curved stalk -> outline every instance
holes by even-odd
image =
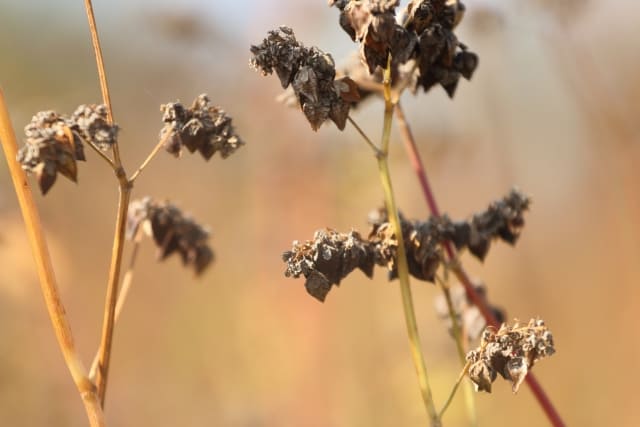
[[[94,384],[89,380],[85,368],[76,351],[73,337],[58,290],[52,264],[36,206],[25,173],[16,160],[17,148],[16,140],[4,99],[3,93],[0,88],[0,138],[21,210],[34,258],[43,296],[56,337],[65,361],[85,407],[90,425],[94,427],[101,427],[105,426],[104,416],[98,400]]]

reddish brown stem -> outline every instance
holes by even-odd
[[[424,196],[429,208],[431,215],[438,217],[440,213],[434,194],[428,180],[425,168],[417,149],[414,137],[404,115],[401,105],[398,103],[395,110],[406,151],[415,173],[419,180]],[[453,265],[452,269],[464,287],[468,297],[479,309],[488,324],[496,327],[500,325],[487,303],[476,291],[467,273],[457,260],[456,252],[451,242],[447,241],[443,245],[448,259]],[[545,392],[532,373],[529,373],[526,378],[527,383],[551,423],[555,427],[564,427],[565,425],[559,414]]]

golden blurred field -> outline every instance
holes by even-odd
[[[355,47],[337,24],[337,12],[322,1],[283,1],[207,2],[192,0],[180,5],[169,2],[95,2],[125,167],[132,172],[156,142],[161,125],[159,104],[177,100],[187,103],[204,91],[228,112],[247,145],[224,161],[217,155],[208,162],[186,153],[180,161],[162,152],[137,182],[133,198],[151,195],[172,200],[212,228],[216,264],[198,281],[173,258],[158,264],[150,240],[143,244],[131,294],[116,330],[106,413],[109,426],[291,426],[320,427],[425,425],[425,415],[409,353],[397,283],[389,284],[379,269],[373,282],[355,272],[321,304],[306,294],[302,280],[285,279],[281,253],[322,227],[366,229],[366,213],[383,201],[374,159],[350,126],[342,134],[332,124],[313,133],[300,112],[275,103],[281,88],[275,77],[264,78],[248,67],[249,45],[260,42],[268,30],[282,24],[292,26],[299,40],[332,53],[338,64]],[[440,89],[403,100],[442,210],[463,219],[516,186],[534,198],[523,234],[515,249],[497,242],[483,265],[465,254],[462,259],[471,275],[487,282],[492,302],[506,308],[509,318],[543,317],[555,335],[557,354],[533,369],[569,426],[636,426],[640,420],[635,406],[640,396],[636,382],[640,348],[637,324],[640,272],[640,52],[637,48],[639,5],[621,0],[571,2],[466,0],[467,12],[459,36],[481,59],[472,82],[462,82],[452,103]],[[86,426],[86,415],[58,348],[45,308],[6,164],[1,161],[0,174],[0,426]],[[100,94],[82,1],[35,1],[0,5],[0,80],[18,136],[35,111],[51,109],[69,113],[79,104],[100,102]],[[68,314],[82,358],[88,365],[98,344],[118,191],[111,171],[91,152],[80,168],[78,186],[60,178],[46,198],[37,196]],[[414,296],[437,405],[442,405],[459,371],[455,348],[432,308],[438,288],[414,280]],[[506,382],[498,381],[492,394],[476,395],[481,426],[545,426],[548,422],[525,386],[514,396]],[[391,167],[399,204],[406,216],[425,218],[428,210],[395,132]],[[376,138],[381,130],[382,104],[374,101],[353,115]],[[447,426],[465,426],[464,404],[460,394],[444,420]]]

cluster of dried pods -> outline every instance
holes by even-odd
[[[464,16],[465,6],[458,0],[411,0],[400,15],[396,16],[396,10],[399,5],[399,0],[367,0],[361,1],[329,0],[330,6],[336,6],[340,11],[339,24],[351,38],[360,43],[360,56],[371,74],[378,68],[386,68],[389,56],[391,57],[392,75],[396,77],[403,74],[412,81],[414,89],[421,87],[426,91],[439,83],[451,98],[455,94],[460,77],[470,80],[478,64],[478,57],[456,38],[454,30]]]
[[[541,319],[531,319],[527,325],[523,326],[516,322],[513,326],[504,324],[497,331],[492,327],[487,327],[483,333],[480,346],[476,349],[469,352],[466,357],[469,364],[468,375],[475,385],[477,390],[491,392],[492,384],[499,374],[505,379],[511,381],[513,393],[517,392],[526,375],[536,362],[555,353],[553,338],[552,334]]]
[[[77,160],[85,161],[84,144],[89,144],[98,150],[107,151],[116,143],[119,127],[109,123],[106,105],[82,105],[69,117],[50,111],[43,111],[36,114],[25,128],[26,139],[25,144],[18,152],[17,159],[25,170],[36,175],[41,192],[45,195],[54,184],[58,173],[77,183]],[[129,204],[128,221],[127,235],[132,240],[142,231],[151,237],[158,248],[158,257],[161,261],[173,253],[179,254],[185,266],[190,267],[199,275],[210,265],[215,257],[207,242],[209,234],[207,230],[185,215],[175,206],[167,202],[160,202],[147,197]],[[167,152],[179,157],[184,146],[190,152],[198,151],[208,161],[217,151],[225,159],[244,144],[233,128],[231,118],[219,107],[213,106],[206,94],[200,94],[188,109],[178,102],[161,105],[164,126],[160,132],[160,140]]]
[[[336,79],[336,71],[334,62],[331,56],[316,47],[307,48],[297,41],[292,29],[282,25],[279,29],[270,32],[260,45],[251,46],[251,52],[254,56],[250,60],[251,66],[265,75],[275,72],[279,78],[283,89],[291,86],[302,110],[311,125],[312,129],[317,130],[326,120],[331,119],[340,130],[344,129],[348,116],[351,103],[358,101],[359,97],[357,86],[350,78],[346,77]]]
[[[284,253],[283,258],[287,265],[285,275],[295,277],[304,276],[306,290],[317,299],[323,302],[332,286],[339,285],[341,280],[357,268],[371,278],[374,265],[387,267],[391,280],[397,276],[397,238],[383,208],[370,213],[369,220],[371,228],[366,239],[355,231],[345,234],[329,229],[316,231],[313,240],[302,243],[295,241],[291,250]],[[447,216],[431,217],[425,221],[409,221],[401,217],[401,223],[410,275],[421,280],[434,281],[436,271],[443,261],[442,244],[446,241],[452,241],[458,249],[468,248],[471,253],[481,260],[486,256],[492,239],[498,238],[510,244],[515,244],[524,223],[523,213],[529,208],[529,199],[519,191],[513,189],[508,195],[490,205],[484,212],[474,215],[470,220],[453,222]]]
[[[186,147],[191,154],[197,150],[207,161],[218,151],[222,158],[226,158],[237,150],[244,142],[236,133],[232,124],[232,119],[219,107],[213,106],[206,94],[201,94],[195,99],[190,108],[186,108],[179,102],[164,104],[160,107],[163,114],[162,120],[165,124],[160,133],[161,140],[166,140],[164,147],[166,151],[177,157],[182,153],[182,147]]]
[[[214,253],[208,245],[209,231],[189,217],[183,214],[179,208],[168,202],[154,201],[150,196],[130,203],[128,214],[126,235],[131,241],[141,232],[151,237],[158,248],[158,259],[163,260],[173,253],[178,253],[184,265],[193,269],[198,276],[210,265],[214,258]]]
[[[92,144],[101,150],[106,151],[115,143],[118,132],[118,126],[110,125],[107,119],[107,108],[103,105],[80,105],[71,116],[61,115],[52,110],[38,112],[24,129],[26,137],[25,145],[18,152],[17,159],[25,170],[36,175],[42,194],[46,194],[54,184],[58,173],[77,183],[77,161],[85,161],[83,144]]]
[[[345,69],[343,75],[337,73],[333,57],[316,47],[306,48],[296,38],[292,29],[284,26],[270,32],[261,44],[252,46],[250,64],[264,75],[277,73],[283,88],[291,88],[293,95],[286,94],[283,98],[289,102],[294,98],[315,131],[327,120],[332,120],[340,130],[344,129],[351,108],[372,92],[369,84],[381,79],[380,70],[385,68],[390,57],[392,82],[406,80],[414,91],[421,86],[425,91],[439,83],[451,98],[455,94],[460,77],[470,80],[478,64],[478,57],[457,39],[453,31],[463,17],[465,6],[457,0],[411,0],[400,15],[395,16],[399,1],[379,0],[330,0],[328,5],[337,7],[340,11],[340,25],[354,41],[359,42],[361,62],[354,62]],[[361,72],[363,63],[368,73]]]

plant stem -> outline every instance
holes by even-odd
[[[116,221],[115,233],[113,243],[111,263],[105,302],[101,340],[99,350],[99,357],[97,381],[98,393],[102,406],[104,407],[108,374],[109,372],[111,352],[115,319],[115,310],[118,297],[118,286],[120,274],[128,208],[130,199],[131,190],[131,186],[122,187],[122,185],[119,190],[118,211]]]
[[[451,392],[450,393],[448,398],[440,412],[438,417],[442,417],[445,412],[448,408],[453,399],[460,384],[462,380],[465,376],[468,370],[471,365],[471,362],[466,362]]]
[[[167,129],[163,136],[136,171],[133,173],[129,179],[129,182],[132,183],[137,179],[139,175],[142,171],[151,161],[156,155],[159,151],[164,145],[168,139],[172,134],[174,129],[174,125],[170,125],[172,126],[168,129]]]
[[[106,295],[101,338],[99,350],[98,366],[96,379],[97,383],[98,394],[102,407],[104,406],[107,382],[109,370],[115,318],[115,308],[118,297],[118,288],[124,240],[124,236],[132,183],[128,178],[121,161],[118,141],[113,146],[113,168],[119,183],[119,191],[118,208],[114,235],[111,261]],[[85,0],[84,2],[95,55],[103,100],[108,109],[108,121],[113,124],[113,112],[100,41],[91,0]]]
[[[402,111],[400,104],[397,104],[396,113],[404,145],[422,189],[423,193],[431,214],[437,217],[441,215],[420,156],[417,149],[414,137]],[[480,311],[488,325],[498,328],[500,325],[487,303],[476,291],[468,275],[459,262],[454,248],[450,241],[446,241],[443,245],[453,271],[464,287],[468,297]],[[527,383],[551,423],[555,427],[561,427],[565,426],[564,422],[543,389],[537,381],[533,373],[529,372],[526,377]]]
[[[136,236],[132,250],[128,266],[122,281],[122,286],[120,290],[115,308],[114,319],[114,326],[118,320],[130,289],[133,278],[134,269],[140,244],[138,235]],[[89,371],[89,378],[95,380],[99,364],[100,353],[98,351],[94,357],[94,358]]]
[[[464,337],[452,301],[450,289],[446,275],[444,280],[440,280],[437,276],[436,279],[444,295],[447,305],[448,313],[452,323],[452,330],[456,347],[461,364],[464,366],[466,362],[466,354],[463,342]],[[470,383],[465,383],[464,394],[465,401],[470,422],[472,426],[477,425],[477,420],[475,402],[472,386]],[[440,412],[440,417],[442,417],[447,406],[446,404],[445,406]]]
[[[94,427],[101,427],[105,425],[103,413],[98,400],[94,384],[89,380],[84,367],[76,351],[71,329],[66,317],[65,310],[58,291],[53,268],[37,209],[24,171],[16,160],[17,148],[16,139],[4,98],[3,92],[0,88],[0,140],[2,144],[25,224],[45,302],[54,331],[65,361],[85,407],[90,425]]]
[[[384,193],[388,217],[394,231],[397,241],[397,269],[406,324],[411,352],[417,375],[423,400],[432,426],[435,427],[440,426],[440,420],[434,404],[433,398],[428,379],[428,374],[421,347],[409,279],[409,273],[402,230],[397,207],[395,202],[388,162],[389,145],[394,106],[391,100],[391,84],[390,80],[391,60],[390,55],[384,74],[384,93],[385,105],[383,130],[380,154],[377,156],[379,172]]]
[[[113,161],[96,146],[92,141],[88,141],[88,145],[104,160],[113,168],[115,169],[115,165]]]
[[[381,152],[380,150],[360,127],[351,117],[352,116],[347,116],[348,121],[351,123],[361,136],[374,152],[376,158],[380,157],[382,153]]]
[[[108,120],[110,124],[114,124],[113,112],[110,95],[105,68],[95,17],[92,4],[92,0],[85,0],[84,3],[91,35],[97,66],[103,101],[107,108]],[[113,145],[114,161],[117,166],[121,166],[121,161],[118,144],[117,143]]]

